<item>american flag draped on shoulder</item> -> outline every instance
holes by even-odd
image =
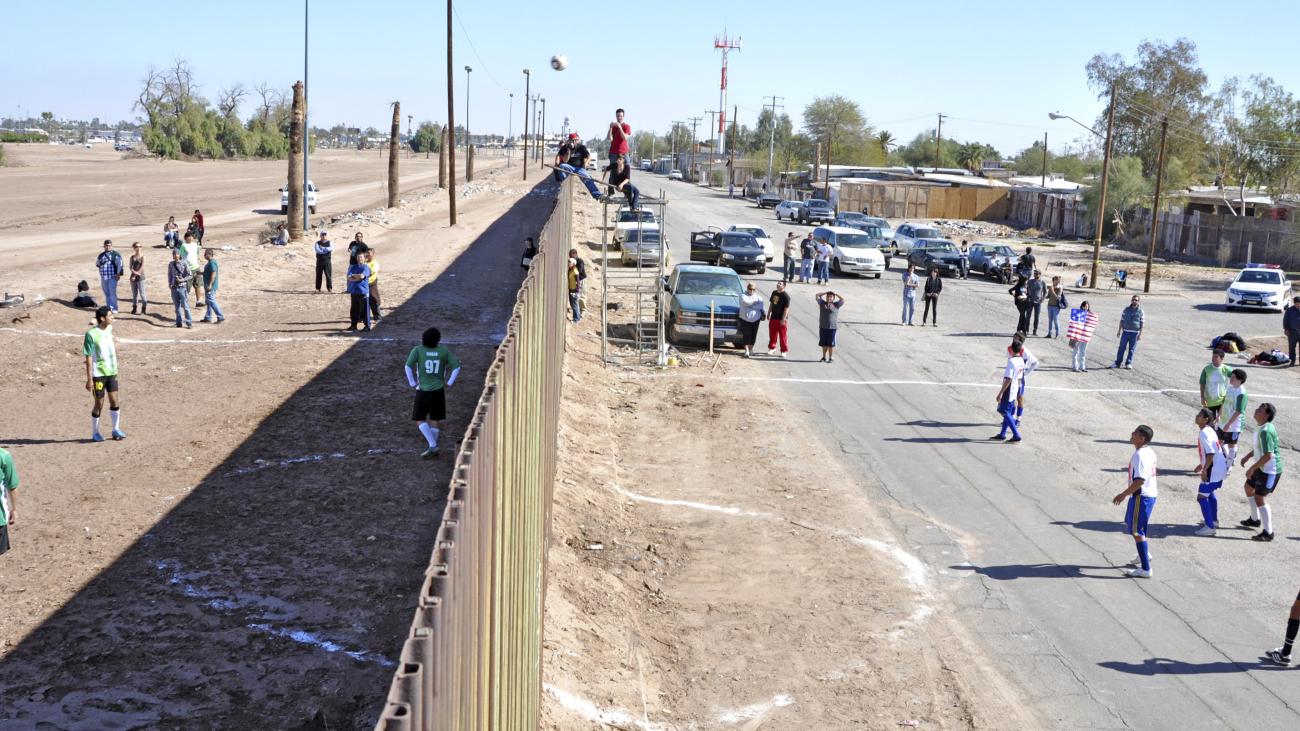
[[[1070,312],[1070,319],[1066,335],[1070,339],[1082,342],[1089,342],[1099,319],[1092,311],[1074,308]]]

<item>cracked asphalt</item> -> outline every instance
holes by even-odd
[[[1222,312],[1220,292],[1160,281],[1143,303],[1148,322],[1132,370],[1109,370],[1119,313],[1133,291],[1071,291],[1072,305],[1088,298],[1101,318],[1085,374],[1071,372],[1065,339],[1030,338],[1028,346],[1042,363],[1029,382],[1021,445],[989,442],[999,423],[993,404],[1016,315],[1004,288],[981,280],[945,280],[939,328],[899,326],[901,259],[880,280],[833,276],[830,287],[845,297],[834,364],[819,363],[814,295],[827,287],[794,283],[790,358],[743,361],[728,352],[730,377],[745,377],[794,406],[794,433],[826,441],[905,539],[905,545],[934,571],[944,610],[955,614],[1053,727],[1098,729],[1296,727],[1300,722],[1300,676],[1266,663],[1262,652],[1280,644],[1288,609],[1300,586],[1300,520],[1286,480],[1272,500],[1278,541],[1253,543],[1247,531],[1223,527],[1216,538],[1197,538],[1195,424],[1197,378],[1211,337],[1231,330],[1248,337],[1280,334],[1280,314]],[[636,181],[649,196],[662,187],[672,199],[666,219],[674,263],[688,259],[690,231],[739,223],[763,225],[779,251],[765,275],[742,275],[768,294],[779,277],[781,244],[787,232],[812,230],[716,192],[642,173]],[[1120,570],[1136,553],[1109,498],[1124,489],[1129,433],[1140,422],[1154,427],[1161,492],[1150,525],[1154,578],[1130,580]],[[1277,405],[1285,472],[1300,464],[1294,445],[1300,436],[1300,370],[1251,368],[1232,356],[1228,363],[1247,367],[1252,405],[1268,399]],[[1220,521],[1230,527],[1246,514],[1242,468],[1235,467],[1220,493]],[[1081,257],[1082,245],[1037,250],[1048,274],[1066,271],[1052,262]]]

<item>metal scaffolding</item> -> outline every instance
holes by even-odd
[[[660,240],[660,254],[653,264],[647,265],[639,253],[634,264],[622,265],[622,255],[616,251],[615,259],[620,266],[611,267],[610,249],[621,244],[611,240],[614,222],[611,218],[611,206],[615,215],[622,206],[623,197],[603,197],[602,256],[603,277],[602,300],[602,357],[605,363],[664,364],[666,360],[665,333],[661,308],[661,297],[669,252],[665,214],[668,202],[661,188],[657,197],[640,196],[640,210],[657,209]],[[639,220],[637,226],[639,241],[644,231],[644,222]]]

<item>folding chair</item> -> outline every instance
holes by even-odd
[[[1127,287],[1127,278],[1128,272],[1125,270],[1116,270],[1109,288],[1107,289],[1114,289],[1117,287],[1123,289]]]

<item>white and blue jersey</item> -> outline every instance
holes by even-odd
[[[1127,472],[1129,484],[1138,479],[1143,479],[1143,484],[1139,491],[1130,496],[1125,519],[1126,528],[1130,535],[1145,538],[1149,520],[1155,504],[1158,493],[1156,456],[1154,450],[1146,445],[1135,451],[1130,460]]]
[[[1230,466],[1230,460],[1224,453],[1222,444],[1215,429],[1208,425],[1200,430],[1197,446],[1200,471],[1199,475],[1201,480],[1199,491],[1203,493],[1212,491],[1219,488],[1226,477]]]

